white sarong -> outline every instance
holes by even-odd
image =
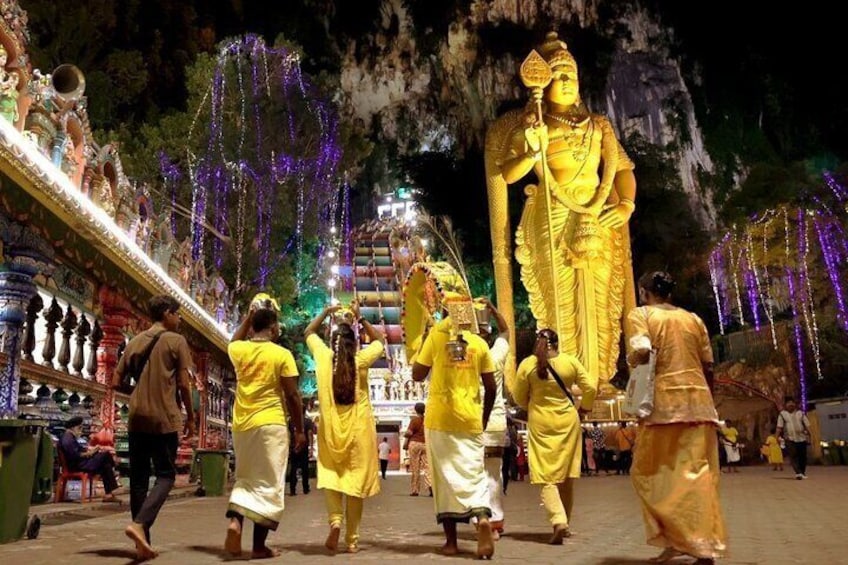
[[[289,450],[289,435],[286,425],[264,425],[247,431],[233,432],[233,442],[236,460],[236,481],[229,500],[228,513],[235,512],[262,526],[275,531],[281,519],[284,508],[285,479]]]
[[[441,523],[446,519],[467,523],[472,517],[491,516],[489,505],[488,483],[484,465],[484,457],[483,434],[440,431],[425,429],[426,442],[437,521]]]

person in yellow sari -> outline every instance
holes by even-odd
[[[327,345],[317,334],[324,319],[339,310],[339,306],[326,307],[305,329],[306,343],[315,361],[319,404],[317,488],[325,490],[326,501],[330,530],[324,546],[334,552],[338,549],[342,520],[346,523],[345,541],[348,553],[358,552],[359,529],[363,508],[363,500],[380,493],[380,487],[376,454],[377,450],[376,428],[370,401],[367,375],[369,367],[384,354],[383,338],[366,319],[359,316],[358,308],[354,306],[354,316],[370,340],[369,345],[360,350],[352,326],[347,323],[336,323],[331,336],[331,346]]]
[[[554,531],[548,543],[559,545],[569,534],[569,520],[572,516],[574,479],[579,478],[582,458],[580,416],[591,411],[598,385],[598,375],[590,375],[576,357],[558,351],[558,336],[553,330],[543,329],[538,333],[533,355],[524,359],[520,364],[510,390],[515,402],[528,411],[528,435],[530,480],[532,484],[542,485],[541,498]],[[576,382],[582,393],[580,407],[575,405],[570,389]]]
[[[639,279],[639,298],[644,306],[631,311],[628,316],[631,332],[629,362],[631,366],[647,363],[652,349],[656,351],[653,412],[640,421],[631,473],[633,485],[641,501],[648,543],[665,549],[653,562],[666,562],[682,555],[694,556],[698,565],[711,564],[726,551],[727,535],[719,499],[718,418],[711,393],[713,356],[706,328],[701,318],[670,303],[674,282],[666,272],[652,272]]]

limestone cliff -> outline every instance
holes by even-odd
[[[715,229],[716,217],[715,188],[708,181],[715,165],[706,150],[689,91],[683,79],[680,62],[671,53],[673,30],[665,28],[659,20],[637,2],[606,3],[595,0],[479,0],[469,3],[438,2],[440,10],[454,16],[437,20],[404,0],[379,0],[380,17],[370,32],[344,44],[340,77],[343,108],[357,127],[396,147],[400,155],[424,151],[450,151],[461,153],[469,147],[480,147],[487,126],[503,109],[523,104],[527,97],[515,74],[522,59],[550,28],[558,31],[580,63],[582,94],[591,110],[610,116],[624,144],[637,137],[658,148],[675,163],[680,182],[669,181],[685,192],[694,215],[707,230]]]

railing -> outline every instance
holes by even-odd
[[[29,303],[21,341],[21,381],[19,399],[19,409],[22,414],[47,420],[54,425],[61,425],[71,416],[83,416],[86,426],[91,425],[99,413],[98,406],[107,393],[108,379],[97,380],[98,366],[98,352],[103,336],[101,322],[93,312],[39,287],[38,292]],[[205,409],[207,421],[218,428],[225,428],[232,412],[233,390],[224,383],[229,380],[224,368],[212,363],[206,365],[205,383],[197,388],[205,390]],[[115,414],[126,414],[129,395],[117,392]],[[119,357],[130,336],[127,332],[118,348]],[[0,366],[7,364],[6,354],[0,354]]]
[[[40,288],[28,305],[21,343],[21,379],[19,399],[19,409],[21,413],[47,420],[55,424],[61,423],[70,416],[79,415],[89,425],[100,401],[106,394],[107,384],[96,380],[98,368],[97,353],[103,334],[99,320],[93,313],[69,302]],[[120,394],[115,397],[118,403],[126,403],[128,396]]]

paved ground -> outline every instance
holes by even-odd
[[[794,481],[790,472],[777,473],[761,468],[745,468],[737,475],[722,475],[722,496],[730,534],[730,556],[721,563],[734,564],[844,563],[848,557],[848,540],[844,532],[848,495],[848,467],[812,467],[807,481]],[[526,483],[511,483],[507,499],[507,534],[496,546],[495,559],[533,563],[562,563],[594,565],[639,565],[658,552],[645,545],[639,508],[628,479],[614,476],[582,479],[578,482],[576,514],[573,525],[576,535],[559,548],[545,545],[549,530],[539,504],[537,490]],[[366,503],[360,554],[329,556],[322,546],[326,530],[322,492],[317,491],[287,499],[286,517],[279,530],[268,539],[284,552],[275,563],[396,563],[410,558],[419,561],[451,561],[433,552],[442,543],[440,529],[434,522],[431,498],[408,498],[406,476],[389,476],[382,494]],[[55,565],[63,563],[129,564],[134,556],[122,532],[129,515],[80,508],[72,515],[53,516],[42,529],[38,539],[0,546],[0,563],[7,565]],[[181,498],[167,503],[153,532],[154,544],[162,552],[155,565],[220,563],[223,559],[220,550],[223,540],[225,498]],[[461,527],[461,558],[472,559],[475,546],[472,528]],[[251,536],[248,527],[245,548]]]

